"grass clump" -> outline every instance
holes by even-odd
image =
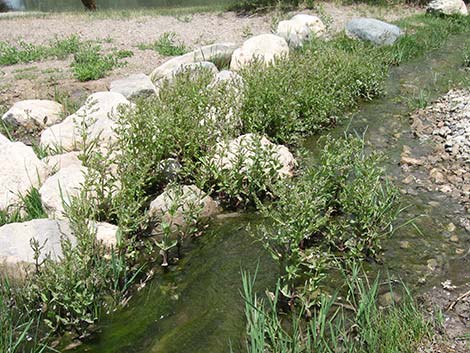
[[[158,40],[151,44],[141,44],[137,46],[141,50],[145,50],[149,49],[154,50],[163,56],[176,56],[185,54],[188,51],[184,43],[176,41],[176,34],[173,32],[165,32],[160,36]]]
[[[280,264],[283,294],[292,300],[299,298],[307,303],[315,303],[315,295],[328,269],[335,264],[333,258],[351,259],[374,258],[379,254],[381,241],[392,233],[394,220],[400,211],[398,206],[399,196],[398,190],[384,179],[384,172],[380,165],[382,158],[378,153],[366,154],[364,150],[363,141],[357,138],[349,138],[335,140],[328,138],[322,151],[318,163],[306,169],[301,177],[290,182],[279,183],[276,192],[279,198],[274,202],[262,207],[263,214],[267,217],[269,225],[261,227],[262,240],[274,259]]]
[[[21,206],[6,210],[0,210],[0,226],[11,223],[22,222],[29,221],[35,219],[46,218],[48,217],[43,207],[40,194],[38,190],[34,187],[25,195],[21,196]]]
[[[270,10],[274,8],[279,8],[283,10],[294,9],[304,2],[300,0],[243,0],[235,3],[230,9],[240,12],[265,12]],[[311,3],[311,1],[306,1],[307,5]]]
[[[71,65],[73,74],[75,78],[82,82],[99,79],[103,77],[110,71],[125,64],[119,60],[133,55],[133,53],[129,51],[118,51],[114,53],[105,55],[101,53],[101,46],[94,44],[88,44],[82,46],[74,55],[74,59]]]
[[[56,39],[48,45],[37,45],[20,41],[17,47],[5,42],[0,42],[0,65],[12,65],[20,63],[25,63],[39,61],[51,58],[63,59],[69,55],[77,52],[81,44],[79,36],[74,35],[63,39]]]
[[[411,353],[416,351],[422,341],[431,335],[432,324],[424,318],[408,289],[403,284],[398,289],[405,293],[401,303],[393,303],[385,309],[379,307],[377,300],[379,289],[379,276],[371,283],[365,278],[357,276],[357,269],[345,279],[345,303],[340,303],[338,293],[331,296],[322,293],[318,307],[311,311],[305,305],[290,315],[277,314],[282,306],[281,297],[281,287],[279,283],[274,292],[263,299],[256,295],[253,290],[255,279],[244,272],[243,277],[243,297],[245,301],[245,313],[247,321],[246,334],[247,332],[246,351],[250,353],[261,352],[278,353],[305,352],[328,353],[335,352],[364,353],[389,353],[396,352]],[[309,320],[304,319],[307,314]]]

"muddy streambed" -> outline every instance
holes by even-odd
[[[255,214],[216,220],[207,233],[185,249],[185,256],[165,274],[160,274],[131,300],[128,307],[110,315],[103,320],[95,337],[77,348],[74,352],[127,353],[137,352],[194,353],[216,353],[229,352],[231,343],[237,353],[240,349],[240,341],[245,327],[243,305],[239,290],[241,283],[241,269],[252,271],[259,265],[258,287],[262,289],[274,286],[279,270],[260,243],[250,236],[246,226],[259,220]],[[417,60],[392,69],[386,84],[386,93],[383,97],[361,105],[360,109],[329,133],[340,136],[346,130],[364,135],[369,147],[383,151],[388,157],[385,166],[404,194],[403,201],[409,206],[401,216],[403,221],[419,216],[415,222],[419,230],[410,226],[400,228],[393,237],[385,242],[383,264],[368,265],[371,272],[388,270],[391,276],[403,279],[415,292],[424,293],[441,286],[441,282],[449,280],[459,288],[470,282],[470,256],[465,256],[469,247],[470,236],[459,224],[462,218],[469,217],[458,203],[445,194],[438,192],[430,192],[413,183],[405,184],[401,182],[405,177],[400,166],[400,155],[404,145],[424,154],[433,149],[432,144],[423,144],[413,137],[410,129],[409,114],[419,98],[435,99],[451,88],[470,84],[470,71],[463,70],[461,49],[469,42],[468,33],[450,38],[446,45]],[[305,146],[309,149],[313,161],[321,144],[317,135],[306,141]],[[415,178],[428,178],[427,173],[413,170]]]

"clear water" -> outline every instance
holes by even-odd
[[[96,0],[97,6],[100,9],[120,9],[157,8],[188,7],[195,7],[204,6],[204,7],[229,5],[234,3],[234,0]],[[42,11],[46,12],[59,11],[64,11],[83,10],[84,8],[80,0],[6,0],[6,2],[13,10],[32,11]]]
[[[241,283],[240,269],[254,271],[259,263],[258,285],[260,289],[272,287],[275,282],[278,270],[260,244],[250,237],[246,229],[247,224],[259,222],[256,213],[215,222],[206,235],[198,239],[185,250],[186,256],[168,273],[157,274],[154,280],[130,302],[130,306],[109,316],[101,323],[99,332],[93,339],[79,347],[75,352],[118,353],[221,353],[230,352],[230,343],[234,347],[233,351],[240,352],[244,326],[243,302],[239,292]],[[456,219],[464,211],[456,203],[441,193],[425,191],[399,182],[404,177],[398,165],[402,146],[406,145],[424,153],[430,150],[431,146],[421,144],[411,136],[408,114],[411,110],[409,103],[424,88],[430,98],[436,98],[452,87],[470,83],[470,73],[461,68],[462,58],[458,48],[463,48],[470,40],[467,34],[451,38],[443,48],[417,60],[392,69],[386,85],[387,94],[383,97],[362,105],[356,113],[352,114],[348,122],[328,133],[339,136],[347,129],[365,136],[371,148],[382,150],[389,158],[385,165],[391,175],[396,177],[400,188],[407,189],[415,195],[405,197],[403,201],[411,206],[403,215],[404,220],[422,214],[416,222],[421,232],[411,227],[403,228],[385,244],[384,265],[373,264],[368,268],[373,272],[386,269],[394,276],[402,278],[416,291],[425,290],[449,278],[457,285],[470,281],[468,260],[455,255],[455,247],[461,247],[470,237],[461,229],[456,230],[462,244],[451,244],[446,237],[445,226]],[[317,135],[305,141],[313,160],[322,144]],[[428,259],[436,259],[439,268],[431,272],[427,267]],[[409,241],[410,247],[402,250],[398,243],[402,240]],[[420,286],[417,281],[425,277],[426,283]],[[416,177],[428,177],[417,173]]]

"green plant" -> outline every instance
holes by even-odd
[[[421,313],[407,288],[402,284],[398,289],[406,293],[401,303],[394,303],[388,308],[382,311],[377,302],[377,296],[379,288],[379,276],[371,283],[364,277],[357,276],[358,272],[355,266],[350,276],[345,276],[345,303],[340,303],[337,293],[331,296],[322,293],[318,307],[313,309],[303,306],[289,315],[278,314],[281,305],[282,291],[279,282],[273,293],[269,293],[263,300],[253,290],[256,278],[242,272],[243,294],[247,327],[246,351],[250,353],[305,353],[309,352],[328,353],[341,351],[351,353],[368,353],[372,352],[385,353],[401,352],[408,353],[414,352],[425,338],[430,337],[432,326]],[[343,308],[347,308],[351,312],[345,312]],[[309,319],[305,320],[307,314]]]
[[[47,215],[43,208],[41,198],[38,190],[33,187],[24,195],[20,195],[20,206],[15,207],[5,210],[0,210],[0,226],[9,223],[24,222],[35,219],[43,218],[47,218]]]
[[[378,153],[365,154],[363,141],[357,138],[348,137],[343,139],[327,139],[317,164],[306,169],[301,177],[290,182],[278,183],[276,191],[278,200],[261,208],[263,213],[269,220],[268,225],[260,228],[264,244],[281,267],[282,293],[293,300],[298,297],[307,306],[315,302],[315,297],[318,293],[319,286],[327,271],[333,265],[332,258],[355,259],[377,256],[381,248],[381,241],[393,232],[393,223],[400,211],[398,204],[399,193],[384,177],[384,173],[380,165],[381,157]]]
[[[178,42],[176,40],[176,34],[173,32],[164,32],[154,43],[150,44],[139,44],[138,47],[141,50],[151,49],[155,51],[164,56],[175,56],[182,55],[188,51],[184,43]]]
[[[291,9],[297,7],[302,2],[298,0],[242,0],[233,5],[230,9],[240,12],[264,12],[277,7],[284,10]]]
[[[131,52],[124,52],[105,55],[101,53],[101,48],[99,45],[91,44],[86,44],[81,47],[79,51],[74,54],[74,59],[71,65],[74,77],[80,81],[96,80],[105,76],[110,71],[116,67],[122,66],[124,64],[119,62],[119,59],[129,56]]]

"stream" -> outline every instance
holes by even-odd
[[[258,222],[257,214],[245,214],[215,220],[205,235],[197,239],[184,249],[185,256],[165,274],[157,274],[144,289],[136,294],[127,307],[108,316],[100,323],[99,332],[73,352],[125,353],[222,353],[229,352],[232,344],[234,352],[242,351],[240,339],[243,335],[245,325],[242,299],[240,294],[241,270],[254,271],[259,266],[257,285],[260,290],[274,286],[279,270],[260,243],[250,236],[246,226]],[[459,224],[458,219],[465,216],[464,208],[448,196],[438,192],[429,192],[413,184],[405,185],[400,182],[404,177],[399,166],[401,149],[406,145],[425,154],[433,148],[412,137],[408,115],[416,98],[425,96],[429,102],[453,88],[470,83],[470,71],[463,70],[461,49],[470,42],[468,33],[451,37],[443,47],[415,60],[391,69],[384,96],[363,104],[340,125],[326,132],[339,137],[346,130],[364,135],[369,147],[382,151],[388,156],[385,166],[389,175],[395,178],[403,195],[403,203],[410,206],[400,215],[402,221],[419,216],[415,222],[420,231],[410,226],[400,228],[393,237],[385,242],[383,264],[372,264],[368,269],[373,272],[388,270],[391,276],[400,278],[415,291],[424,292],[448,279],[457,286],[470,281],[469,259],[455,253],[458,247],[467,250],[470,236]],[[319,136],[313,136],[305,141],[313,160],[320,149]],[[457,226],[455,233],[460,242],[450,242],[446,226],[452,222]],[[427,174],[414,173],[417,178],[428,178]]]

